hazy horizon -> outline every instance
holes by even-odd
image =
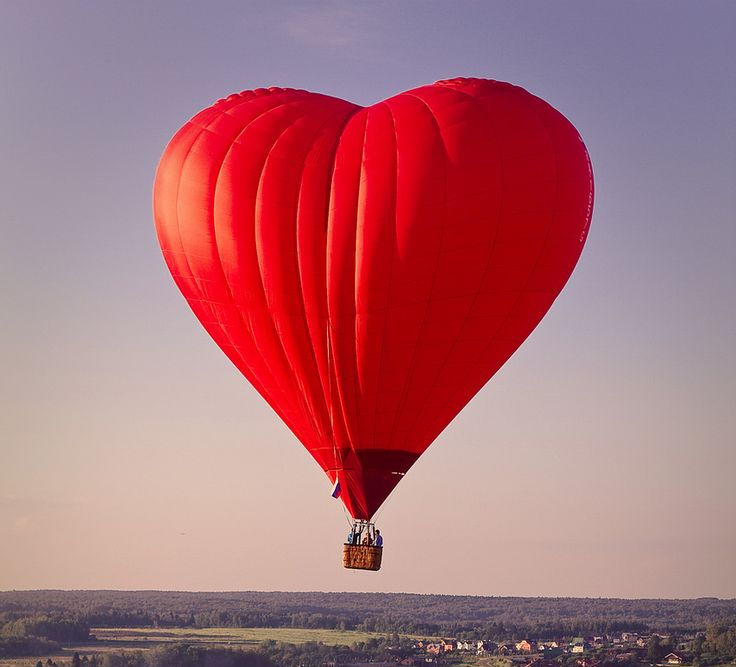
[[[343,590],[339,591],[329,590],[261,590],[256,589],[228,590],[148,589],[81,589],[40,588],[38,589],[2,589],[0,592],[26,593],[50,592],[74,592],[97,593],[103,592],[122,593],[171,593],[214,594],[237,594],[260,593],[289,594],[294,593],[303,594],[368,595],[406,595],[452,597],[478,597],[520,599],[528,599],[539,598],[543,599],[620,600],[640,601],[649,600],[718,600],[727,601],[736,600],[736,596],[732,597],[703,596],[671,598],[661,597],[592,596],[571,596],[561,595],[557,596],[533,595],[499,595],[468,593],[442,593],[406,591],[391,591],[387,590],[377,591]]]
[[[0,184],[2,312],[0,335],[0,589],[382,591],[527,597],[736,598],[736,484],[736,355],[733,350],[736,327],[736,41],[736,4],[729,2],[468,2],[458,5],[435,2],[163,2],[146,4],[4,0],[0,5]],[[167,272],[154,234],[150,194],[157,161],[173,133],[194,113],[231,92],[270,85],[298,87],[368,105],[411,87],[455,76],[477,76],[511,81],[548,101],[572,121],[585,141],[594,167],[596,200],[588,241],[569,283],[535,332],[424,454],[378,513],[385,540],[384,565],[379,573],[350,572],[340,566],[347,521],[322,470],[197,324]]]

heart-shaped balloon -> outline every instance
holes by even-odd
[[[163,255],[178,287],[209,334],[306,447],[342,493],[344,503],[354,518],[369,520],[416,459],[530,334],[563,288],[581,253],[592,213],[592,174],[587,152],[576,130],[558,111],[521,88],[491,80],[453,79],[408,91],[368,107],[301,90],[268,88],[234,94],[197,114],[173,138],[161,158],[154,189],[154,216]]]

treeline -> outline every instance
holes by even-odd
[[[42,654],[49,654],[59,651],[63,643],[89,641],[89,624],[77,617],[60,614],[50,615],[36,615],[28,617],[17,617],[6,612],[0,615],[0,657],[32,656]]]
[[[61,650],[61,646],[58,642],[52,641],[39,637],[11,637],[13,638],[0,637],[0,659],[5,658],[44,655],[52,654]]]
[[[57,613],[75,614],[92,626],[124,627],[128,626],[189,627],[293,627],[359,630],[388,633],[505,639],[530,635],[538,638],[619,632],[623,630],[685,632],[703,629],[709,624],[736,617],[736,601],[707,598],[692,600],[640,600],[573,598],[528,598],[362,593],[281,593],[247,592],[222,593],[87,591],[0,591],[0,615],[11,616]]]
[[[89,640],[90,627],[89,623],[75,616],[62,614],[48,615],[35,615],[26,617],[14,618],[9,614],[2,614],[0,618],[0,638],[17,638],[40,637],[60,642],[79,641],[85,641]],[[10,616],[10,618],[3,618],[3,616]]]

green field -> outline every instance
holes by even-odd
[[[341,630],[286,628],[217,628],[93,628],[90,633],[109,647],[112,643],[130,647],[138,643],[143,647],[150,644],[177,641],[223,645],[237,645],[248,644],[255,645],[267,640],[296,644],[311,642],[319,642],[330,645],[348,645],[374,638],[383,638],[384,634]]]

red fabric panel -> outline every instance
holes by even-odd
[[[332,481],[339,476],[345,505],[354,518],[369,519],[422,452],[530,334],[566,283],[583,248],[592,211],[593,183],[589,159],[578,133],[559,112],[519,87],[488,80],[456,79],[414,89],[367,108],[322,95],[287,89],[261,89],[230,96],[198,114],[175,135],[161,158],[154,188],[154,218],[164,257],[179,288],[210,335],[313,455]]]

